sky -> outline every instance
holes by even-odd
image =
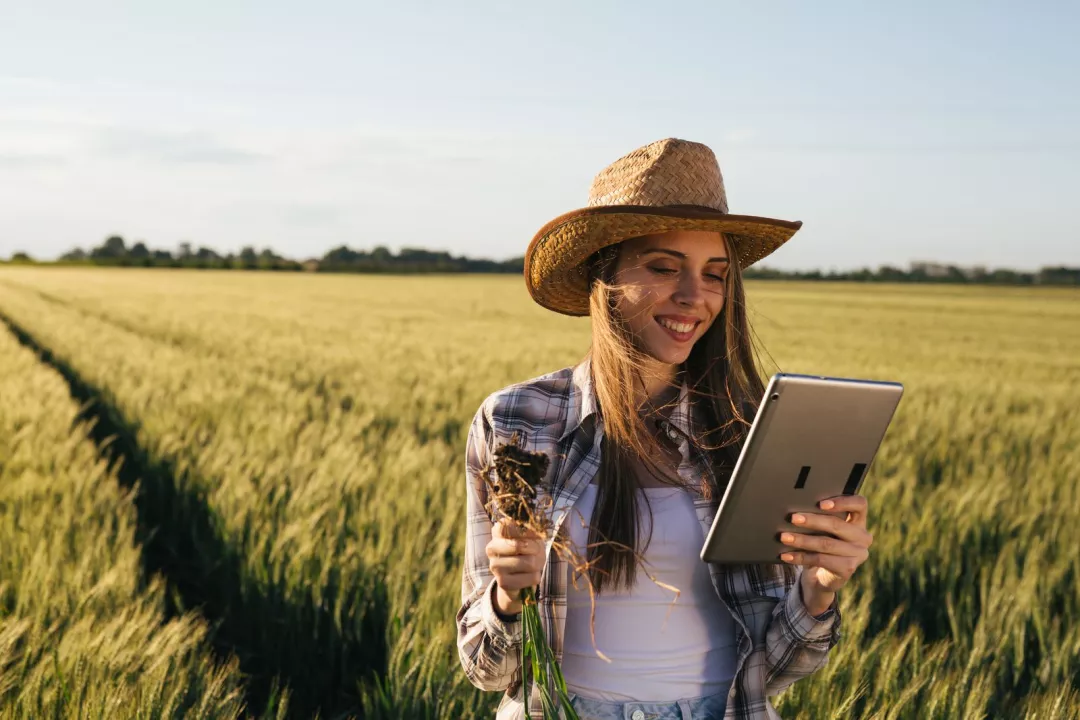
[[[44,260],[115,234],[165,250],[184,242],[228,252],[249,244],[295,258],[316,257],[343,243],[355,249],[420,247],[497,260],[522,255],[536,231],[551,218],[586,204],[592,176],[621,155],[657,139],[677,137],[706,143],[719,157],[731,212],[803,221],[804,227],[761,265],[786,269],[848,269],[924,261],[1034,270],[1047,265],[1080,265],[1080,236],[1074,222],[1080,185],[1080,44],[1075,39],[1080,3],[998,2],[652,2],[436,3],[160,1],[118,2],[0,0],[0,258],[22,250]]]

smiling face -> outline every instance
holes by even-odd
[[[678,365],[686,361],[695,343],[720,315],[726,298],[729,255],[722,233],[712,231],[676,230],[627,240],[620,244],[615,267],[615,283],[620,286],[616,307],[626,322],[637,346],[648,355],[665,364]]]

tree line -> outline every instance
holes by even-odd
[[[282,257],[269,248],[258,250],[252,246],[243,247],[238,253],[221,253],[209,247],[194,248],[190,243],[181,243],[176,252],[149,248],[141,241],[129,246],[122,236],[107,237],[102,244],[89,250],[78,248],[64,254],[52,264],[73,265],[81,264],[126,267],[155,267],[211,269],[340,272],[377,272],[410,273],[429,272],[522,273],[524,265],[524,257],[503,261],[473,259],[444,252],[405,247],[396,253],[381,245],[369,251],[351,249],[344,245],[329,251],[321,258],[298,260]],[[35,262],[27,253],[14,253],[10,262]]]
[[[239,253],[221,253],[206,247],[195,248],[189,243],[181,243],[176,252],[149,248],[141,241],[129,246],[122,236],[114,235],[87,251],[77,247],[49,264],[254,270],[383,273],[523,273],[524,257],[499,261],[455,256],[447,252],[405,247],[395,253],[382,245],[369,250],[354,250],[344,245],[330,250],[321,257],[299,261],[278,255],[269,248],[258,250],[251,246],[243,247]],[[747,279],[779,279],[902,283],[914,282],[992,284],[1009,285],[1053,285],[1080,286],[1080,268],[1046,267],[1034,272],[917,262],[905,269],[884,265],[876,269],[865,268],[852,271],[790,271],[752,266],[743,272]],[[18,252],[7,262],[39,264],[25,252]]]
[[[1003,268],[965,267],[932,263],[911,263],[907,270],[885,265],[874,270],[867,268],[850,271],[787,271],[752,267],[743,272],[747,279],[769,279],[909,283],[948,283],[971,284],[1080,286],[1080,267],[1048,266],[1034,272],[1021,271]]]

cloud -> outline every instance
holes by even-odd
[[[750,142],[742,143],[740,149],[769,152],[798,154],[867,155],[924,155],[937,156],[1046,154],[1069,153],[1080,151],[1080,142],[1067,138],[1046,138],[1028,141],[996,140],[963,140],[932,142],[879,141],[875,140],[859,141],[806,141]]]
[[[291,227],[307,228],[314,227],[332,227],[340,225],[344,215],[342,207],[322,204],[295,204],[281,208],[280,217],[285,224]]]
[[[18,168],[22,169],[26,168],[46,166],[57,166],[65,164],[68,160],[62,155],[46,153],[36,153],[0,152],[0,167],[7,168]]]
[[[758,133],[752,129],[742,129],[727,132],[723,138],[724,142],[730,144],[738,144],[743,143],[756,137]]]
[[[175,131],[151,130],[117,127],[107,127],[97,131],[94,145],[97,153],[113,158],[128,159],[132,158],[176,164],[248,165],[265,161],[269,156],[252,150],[223,142],[211,133],[203,131]]]

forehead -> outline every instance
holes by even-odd
[[[727,247],[724,237],[720,232],[696,230],[677,230],[667,232],[642,236],[626,240],[623,249],[627,256],[638,256],[648,250],[655,249],[674,250],[690,258],[701,259],[727,257]]]

